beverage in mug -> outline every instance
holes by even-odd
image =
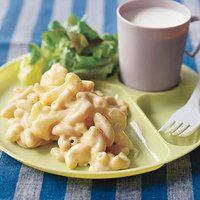
[[[165,28],[179,25],[185,22],[186,20],[186,18],[182,13],[172,9],[161,7],[146,7],[142,8],[137,8],[130,11],[125,14],[125,18],[135,25],[138,26],[153,28]]]
[[[120,76],[123,82],[128,86],[135,89],[153,92],[167,90],[174,87],[179,83],[182,60],[185,49],[185,44],[190,22],[200,20],[200,17],[192,17],[189,9],[185,6],[177,2],[168,0],[133,0],[125,3],[118,7],[117,12],[118,37],[119,45]],[[200,43],[197,48],[200,49]]]

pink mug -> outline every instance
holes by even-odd
[[[200,17],[192,17],[189,9],[185,6],[174,1],[164,0],[153,0],[149,1],[145,0],[133,0],[125,3],[119,6],[117,10],[118,40],[119,38],[119,54],[121,78],[124,83],[128,86],[135,89],[154,92],[157,91],[163,91],[172,88],[177,85],[180,79],[180,72],[188,30],[190,23],[195,21],[200,20]],[[169,27],[159,27],[154,28],[135,25],[126,18],[128,12],[134,11],[134,9],[142,8],[146,7],[159,7],[171,9],[182,13],[185,17],[185,21],[181,24]],[[200,43],[197,48],[191,53],[187,54],[191,56],[194,56],[200,48]]]

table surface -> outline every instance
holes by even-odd
[[[120,199],[124,200],[129,199],[169,199],[171,200],[200,199],[200,147],[188,155],[164,166],[158,170],[150,173],[126,178],[110,180],[83,180],[52,175],[35,170],[24,165],[11,158],[4,153],[0,152],[0,200],[15,199],[23,200],[27,199],[32,200],[42,199],[46,200],[57,199],[55,200],[66,199],[71,200],[80,199],[84,200],[86,199],[105,200]],[[116,16],[115,12],[117,5],[123,1],[111,0],[25,0],[0,0],[0,66],[11,59],[27,52],[29,42],[41,43],[41,33],[46,29],[48,23],[53,19],[64,21],[72,13],[81,18],[86,12],[88,17],[86,21],[101,33],[105,32],[110,33],[116,33]],[[191,26],[189,35],[187,41],[186,49],[191,50],[197,45],[200,40],[200,23],[196,23]],[[181,2],[187,5],[191,10],[192,14],[200,15],[200,1],[196,0],[182,0]],[[200,71],[200,54],[197,54],[194,60],[186,56],[184,58],[184,63],[197,71]]]

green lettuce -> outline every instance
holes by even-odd
[[[48,30],[42,34],[42,43],[40,47],[34,43],[30,44],[30,56],[27,61],[22,62],[19,73],[19,78],[27,76],[30,81],[22,79],[27,84],[32,84],[34,81],[34,77],[33,72],[37,74],[35,81],[38,81],[39,74],[40,75],[49,69],[53,63],[59,63],[69,70],[68,71],[76,73],[82,78],[87,79],[105,79],[108,75],[112,74],[115,69],[118,65],[118,45],[117,36],[108,34],[101,36],[83,20],[78,19],[73,15],[68,18],[67,22],[62,24],[56,21],[51,22],[48,26]]]

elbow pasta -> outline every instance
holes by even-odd
[[[52,148],[50,152],[57,160],[65,162],[68,169],[73,169],[79,166],[89,166],[89,171],[101,171],[127,169],[130,165],[129,152],[133,149],[133,145],[129,138],[125,132],[127,121],[127,105],[123,102],[118,102],[114,97],[108,96],[104,96],[101,91],[94,91],[94,82],[90,81],[82,80],[74,73],[68,73],[65,68],[58,64],[54,64],[49,71],[45,72],[42,77],[40,82],[26,88],[15,88],[15,95],[7,107],[4,108],[1,113],[4,118],[7,118],[10,124],[6,135],[7,139],[25,148],[34,148],[49,143],[53,141],[57,141],[58,147]]]

